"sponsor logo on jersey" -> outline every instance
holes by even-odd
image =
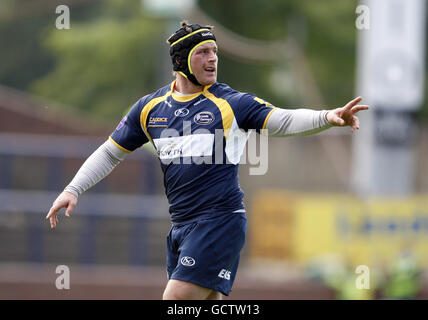
[[[183,117],[189,114],[189,110],[186,108],[179,108],[181,109],[177,109],[174,113],[175,116],[179,117]]]
[[[210,36],[214,35],[210,32],[204,32],[200,34],[204,37],[206,36]]]
[[[189,256],[185,256],[181,258],[181,261],[180,259],[182,265],[190,267],[191,266],[195,265],[195,259]]]
[[[164,145],[160,148],[158,152],[158,156],[162,159],[169,159],[179,157],[183,154],[183,149],[182,145],[178,145],[175,141],[171,141],[170,142]]]
[[[149,118],[148,128],[149,127],[167,127],[168,125],[168,117],[154,116],[153,116]]]
[[[177,136],[171,137],[162,138],[158,138],[153,140],[160,159],[163,160],[178,158],[183,157],[208,157],[212,156],[213,152],[214,138],[214,134],[199,134],[182,136],[178,136],[178,131]]]
[[[231,272],[231,271],[224,269],[222,269],[218,275],[218,277],[222,278],[226,280],[230,280]]]
[[[212,123],[215,119],[215,117],[213,113],[208,111],[204,111],[200,112],[194,116],[194,122],[198,124],[204,125],[208,125]]]

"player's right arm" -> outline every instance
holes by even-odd
[[[50,222],[51,228],[55,228],[58,223],[57,213],[63,208],[66,208],[65,216],[69,218],[78,201],[78,196],[93,186],[105,177],[122,161],[128,153],[119,148],[110,138],[102,145],[86,160],[70,183],[53,203],[46,217]]]
[[[53,203],[46,217],[50,222],[51,228],[55,228],[58,223],[57,213],[63,208],[66,208],[66,216],[69,218],[77,203],[79,195],[86,191],[104,178],[130,153],[148,141],[148,139],[142,130],[140,123],[140,116],[142,108],[141,98],[130,110],[122,120],[106,142],[99,147],[84,163],[68,186],[64,190]]]

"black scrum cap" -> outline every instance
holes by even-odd
[[[187,22],[181,22],[182,27],[175,32],[167,41],[170,45],[170,54],[172,61],[174,71],[178,72],[188,79],[196,85],[200,85],[193,73],[190,64],[190,57],[196,47],[207,42],[215,42],[216,38],[212,32],[212,26],[202,26],[198,24],[187,24]]]

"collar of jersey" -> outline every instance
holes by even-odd
[[[203,90],[204,91],[197,92],[193,94],[181,96],[174,93],[175,85],[175,79],[171,84],[171,95],[174,100],[180,102],[186,102],[190,101],[194,99],[205,92],[206,91],[212,86],[212,84],[204,87]]]

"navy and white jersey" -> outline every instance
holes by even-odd
[[[275,107],[251,94],[236,91],[225,84],[217,83],[205,87],[202,92],[184,96],[174,93],[175,82],[153,93],[145,96],[136,102],[109,138],[120,148],[130,153],[147,142],[152,142],[157,152],[164,175],[165,192],[169,202],[172,222],[176,224],[196,220],[202,216],[214,216],[237,211],[244,211],[243,194],[238,181],[238,165],[249,132],[253,129],[259,131],[265,128],[267,120]]]

